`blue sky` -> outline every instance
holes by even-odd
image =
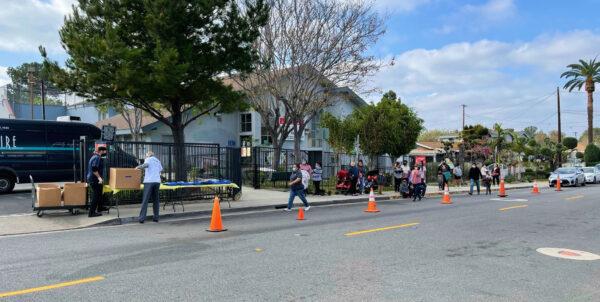
[[[547,130],[554,129],[556,122],[554,89],[563,83],[559,76],[568,64],[583,58],[589,59],[600,54],[600,20],[597,16],[600,0],[559,1],[507,0],[375,0],[374,5],[376,10],[386,18],[387,33],[369,51],[378,59],[389,62],[394,58],[394,65],[386,67],[364,81],[364,91],[374,89],[381,92],[393,89],[425,119],[427,128],[455,129],[460,125],[460,104],[467,104],[467,123],[481,123],[490,126],[497,120],[507,127],[521,128],[531,125]],[[57,30],[61,25],[64,14],[69,12],[73,0],[4,0],[0,12],[0,86],[8,81],[5,72],[6,67],[15,66],[27,61],[39,60],[37,45],[45,45],[53,58],[62,61],[65,57],[58,42]],[[585,94],[561,92],[563,100],[565,132],[569,135],[585,130]],[[362,94],[369,101],[378,101],[380,93]]]

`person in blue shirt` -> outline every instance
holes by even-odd
[[[143,182],[144,186],[142,204],[139,216],[138,223],[144,223],[146,217],[148,204],[151,198],[153,203],[153,222],[159,222],[159,210],[160,206],[159,197],[159,191],[161,180],[161,173],[163,169],[160,160],[157,159],[152,151],[148,151],[146,154],[146,158],[143,164],[136,167],[136,169],[145,169]]]
[[[102,196],[103,188],[103,180],[102,176],[104,172],[104,159],[107,153],[107,147],[100,146],[90,159],[88,165],[87,173],[86,178],[92,192],[92,198],[89,210],[88,217],[92,217],[103,216],[100,212],[109,210],[103,206],[103,200]]]
[[[291,211],[295,197],[298,196],[303,203],[305,207],[305,211],[307,211],[311,208],[307,201],[305,195],[305,187],[302,182],[303,179],[301,170],[300,169],[300,164],[294,164],[293,171],[291,175],[289,184],[290,186],[290,194],[287,208],[285,208],[285,211]]]

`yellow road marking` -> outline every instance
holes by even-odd
[[[504,211],[512,209],[520,208],[524,208],[529,206],[527,205],[520,205],[516,206],[513,206],[499,209],[499,211]]]
[[[414,226],[420,224],[418,223],[409,223],[407,224],[398,225],[392,226],[379,228],[364,230],[347,233],[346,232],[345,236],[353,236],[358,235],[375,232],[390,230],[394,229],[403,228]]]
[[[583,198],[584,197],[586,196],[583,195],[578,195],[574,196],[566,198],[564,199],[570,201]]]
[[[101,276],[94,277],[82,279],[51,285],[39,287],[32,288],[21,290],[9,292],[4,292],[0,293],[0,298],[15,296],[22,295],[26,294],[54,289],[71,286],[87,283],[104,280],[105,278]]]

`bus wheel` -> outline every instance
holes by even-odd
[[[8,193],[12,191],[15,185],[15,179],[11,175],[5,174],[0,174],[0,194],[4,193]]]

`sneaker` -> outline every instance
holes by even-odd
[[[100,213],[95,212],[97,213],[91,213],[87,216],[90,217],[97,217],[102,216],[102,214]]]
[[[289,212],[293,211],[289,208],[284,208],[284,211]]]
[[[304,208],[305,211],[309,211],[311,207],[312,206],[309,206]]]

